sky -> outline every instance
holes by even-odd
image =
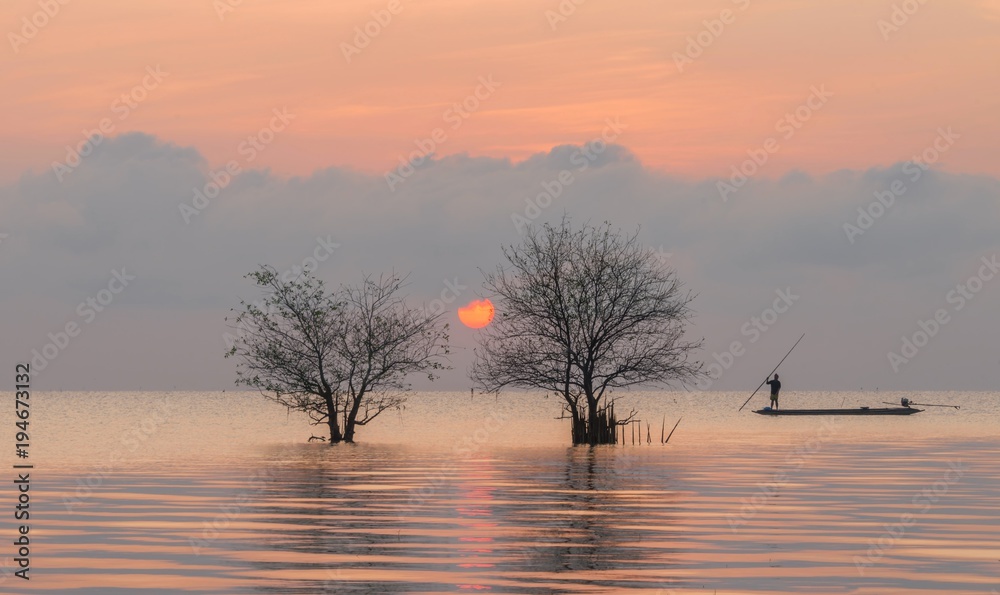
[[[570,217],[577,223],[606,221],[638,238],[696,294],[689,334],[706,342],[699,356],[714,373],[709,389],[751,391],[803,332],[807,336],[782,369],[786,390],[995,390],[1000,379],[1000,270],[1000,168],[996,160],[1000,135],[1000,1],[794,1],[775,0],[643,1],[562,0],[329,2],[298,0],[110,1],[6,0],[0,10],[7,45],[0,53],[2,132],[0,170],[1,362],[39,359],[35,387],[50,390],[231,389],[234,363],[223,359],[229,309],[256,294],[243,275],[264,262],[283,270],[316,260],[318,275],[333,284],[355,282],[365,273],[409,273],[412,304],[442,303],[452,327],[452,369],[430,388],[464,390],[476,332],[461,326],[454,310],[482,295],[482,272],[499,264],[501,246],[519,242],[524,226]]]

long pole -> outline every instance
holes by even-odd
[[[926,404],[916,403],[910,402],[909,405],[919,406],[942,407],[960,409],[960,406],[956,405],[931,404]],[[891,405],[896,405],[896,403],[884,402],[884,404]]]
[[[780,366],[790,354],[806,334],[804,332],[788,352],[777,365],[768,376],[768,378],[775,373]],[[766,382],[767,377],[757,388],[750,396],[740,408],[739,411],[741,411]]]

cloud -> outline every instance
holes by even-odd
[[[924,387],[995,387],[995,360],[985,355],[1000,324],[995,305],[1000,289],[999,277],[918,355],[920,363],[894,374],[885,354],[944,302],[949,289],[975,272],[980,258],[1000,251],[1000,181],[991,177],[913,170],[913,164],[812,176],[796,172],[779,179],[752,179],[724,202],[713,180],[685,181],[644,166],[624,147],[559,146],[521,161],[460,155],[429,159],[392,192],[383,176],[333,166],[304,177],[282,178],[262,169],[239,174],[186,223],[179,205],[189,204],[219,175],[194,148],[176,146],[144,134],[127,134],[106,141],[60,182],[52,172],[28,173],[0,190],[1,231],[9,234],[0,247],[0,260],[8,280],[0,291],[0,310],[11,328],[1,353],[8,362],[45,344],[47,334],[73,318],[76,305],[106,286],[111,270],[126,267],[138,278],[98,320],[65,353],[40,380],[55,388],[228,387],[233,374],[221,357],[227,310],[253,291],[242,275],[264,262],[282,269],[303,263],[326,237],[340,245],[318,272],[331,283],[356,281],[362,272],[409,271],[414,301],[437,299],[455,279],[469,288],[449,307],[453,310],[479,295],[481,270],[497,265],[501,246],[519,241],[517,216],[541,223],[570,214],[576,222],[608,220],[627,231],[639,229],[642,242],[668,253],[687,286],[698,294],[692,334],[706,337],[706,357],[740,339],[748,352],[714,388],[741,388],[756,383],[798,334],[808,331],[796,370],[789,370],[790,388]],[[752,345],[741,327],[771,303],[775,290],[791,286],[803,298]],[[458,349],[454,369],[440,387],[465,389],[469,349]],[[183,373],[141,363],[151,357],[186,361]],[[133,363],[136,370],[101,376],[110,358]],[[887,206],[873,207],[895,181],[907,188]],[[472,348],[475,334],[459,327],[453,335],[458,347]],[[850,239],[845,223],[863,231]],[[178,336],[176,328],[191,328],[192,336]],[[859,208],[872,219],[866,230]]]

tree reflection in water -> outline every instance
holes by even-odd
[[[255,500],[251,514],[275,526],[249,547],[262,554],[251,563],[265,577],[254,591],[288,593],[501,591],[507,593],[579,593],[579,587],[660,589],[677,584],[669,579],[677,544],[673,535],[675,496],[670,490],[670,471],[661,456],[653,458],[634,448],[585,446],[562,449],[513,449],[456,460],[434,453],[375,446],[303,448],[301,457],[289,463]]]

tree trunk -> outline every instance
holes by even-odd
[[[588,444],[592,446],[602,444],[617,444],[618,423],[614,413],[613,404],[601,409],[597,400],[588,399],[586,412],[582,411],[576,406],[571,406],[572,420],[572,439],[574,445]]]
[[[334,399],[332,393],[325,393],[324,398],[327,409],[327,418],[330,435],[329,440],[331,444],[340,442],[343,438],[338,424],[337,415],[336,404]]]
[[[353,443],[353,439],[355,432],[356,424],[356,420],[360,405],[363,395],[359,396],[352,396],[352,406],[345,421],[344,434],[344,442]]]
[[[575,445],[583,444],[587,442],[587,428],[586,421],[579,411],[577,405],[571,405],[572,423],[571,434],[572,432],[572,444]]]
[[[594,399],[589,395],[587,395],[588,407],[588,413],[587,417],[588,425],[588,441],[591,446],[601,443],[600,438],[601,426],[599,418],[596,399]]]

